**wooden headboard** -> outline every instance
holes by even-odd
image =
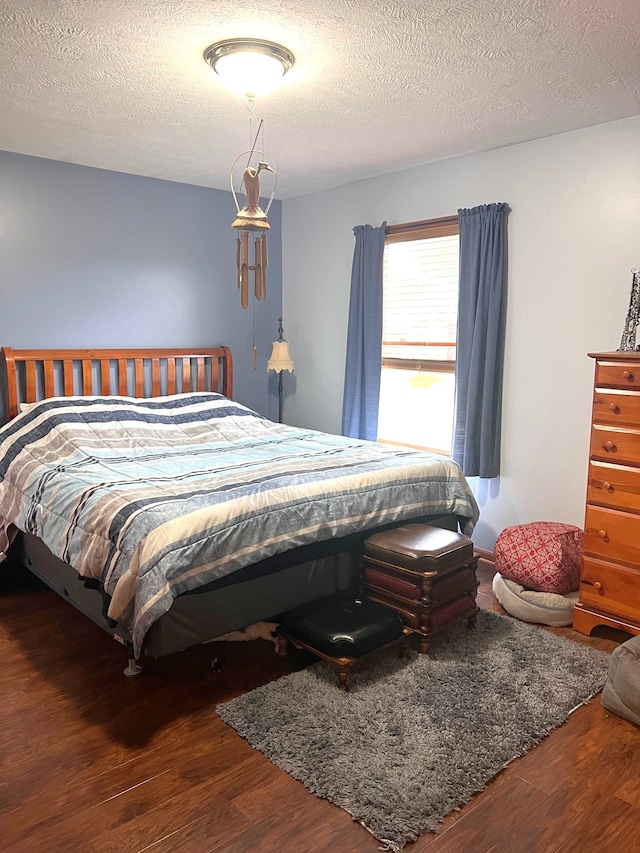
[[[228,347],[221,346],[213,348],[193,349],[38,349],[18,350],[4,346],[0,351],[0,359],[4,368],[7,415],[9,419],[18,415],[20,403],[29,403],[54,396],[96,396],[113,394],[135,397],[154,397],[193,391],[214,391],[231,398],[233,377],[232,355]]]

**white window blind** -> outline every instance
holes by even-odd
[[[384,278],[383,315],[383,358],[422,360],[455,360],[458,293],[458,234],[390,243],[385,246],[383,273]]]
[[[455,386],[455,372],[458,296],[459,238],[456,221],[434,227],[427,223],[414,230],[410,226],[399,226],[397,232],[386,238],[383,265],[383,330],[381,384],[378,429],[378,441],[432,450],[448,455],[451,451]]]

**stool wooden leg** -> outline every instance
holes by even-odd
[[[276,649],[278,656],[285,657],[287,653],[287,649],[288,643],[287,639],[281,635],[278,635],[277,640]]]
[[[430,637],[432,630],[432,616],[431,607],[427,605],[428,599],[423,598],[423,602],[419,616],[420,643],[419,650],[421,654],[427,654],[429,650]],[[424,586],[430,593],[431,583],[425,581]]]
[[[477,620],[477,616],[478,615],[474,614],[467,618],[467,624],[470,629],[472,629],[476,627]]]
[[[338,680],[339,688],[344,691],[348,691],[349,667],[340,665],[338,669]]]
[[[409,659],[410,655],[410,637],[407,635],[400,645],[399,654],[400,659]]]

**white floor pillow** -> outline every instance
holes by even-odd
[[[571,625],[573,618],[573,609],[578,597],[578,590],[564,595],[527,590],[516,582],[503,578],[499,572],[494,575],[492,586],[494,594],[501,605],[509,614],[523,621],[542,624],[557,627]]]

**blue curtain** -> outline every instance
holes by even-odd
[[[352,269],[342,421],[342,435],[376,441],[377,432],[382,352],[382,305],[383,257],[386,226],[386,222],[376,229],[368,224],[354,227],[355,245]]]
[[[508,207],[505,202],[458,210],[460,235],[460,260],[455,415],[453,459],[460,464],[465,475],[491,478],[499,476],[500,455],[502,389],[506,304],[506,224]]]

